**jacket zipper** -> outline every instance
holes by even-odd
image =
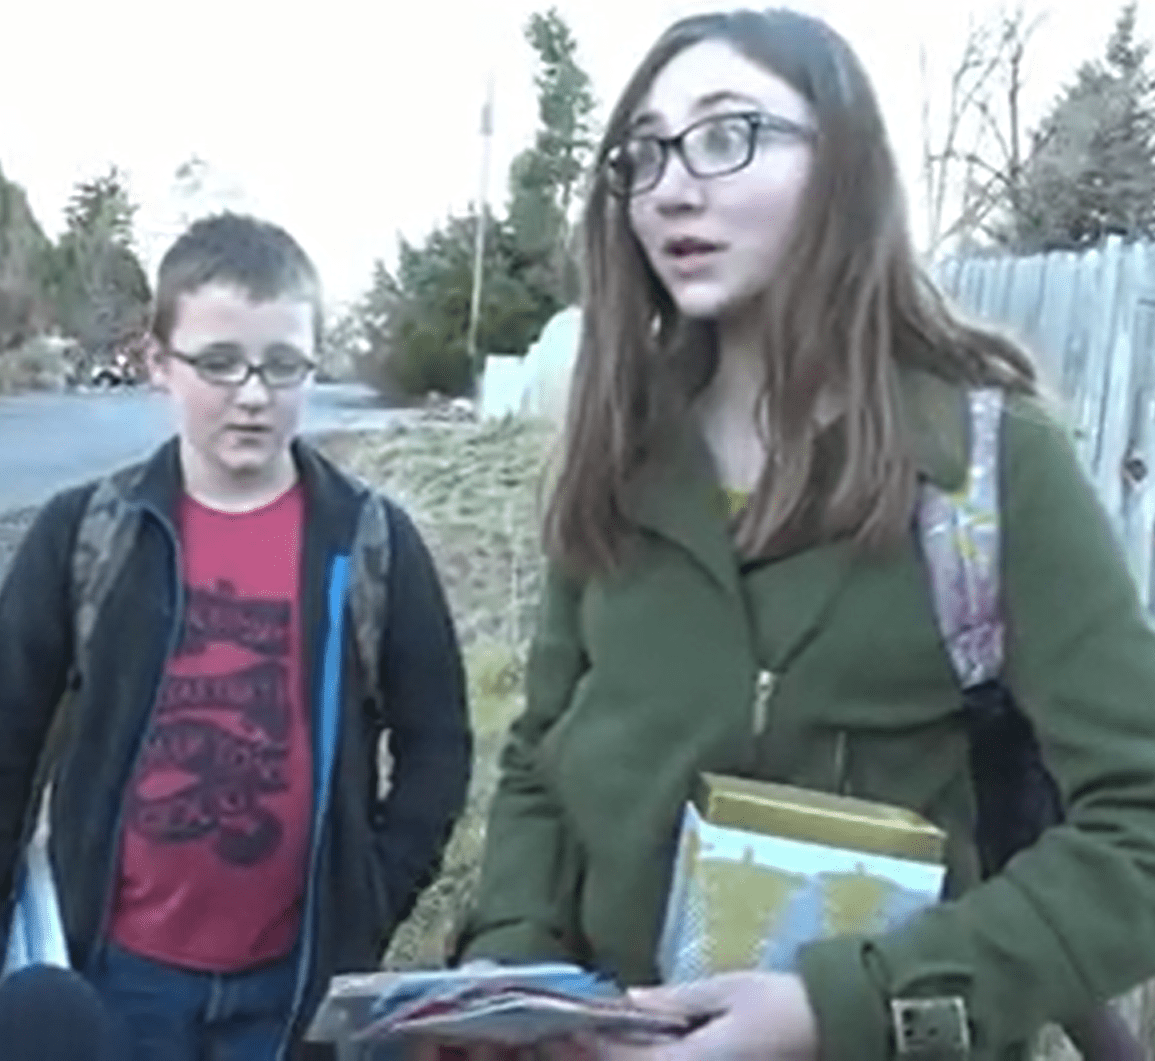
[[[313,755],[321,755],[324,774],[319,777],[321,788],[316,803],[301,925],[296,982],[282,1038],[275,1055],[276,1061],[285,1061],[291,1047],[293,1034],[308,986],[309,971],[313,958],[316,912],[316,883],[323,840],[331,802],[337,733],[335,728],[331,736],[334,743],[327,762],[322,752],[325,738],[324,730],[329,721],[324,708],[327,701],[329,682],[325,679],[334,679],[338,684],[334,696],[339,696],[341,653],[344,640],[341,617],[348,591],[347,570],[341,576],[338,600],[334,592],[335,571],[330,569],[325,580],[326,590],[326,621],[321,662],[321,734]],[[337,653],[334,662],[337,674],[329,673],[330,653]]]
[[[752,732],[755,737],[760,737],[766,730],[769,719],[769,705],[777,683],[777,675],[768,669],[763,668],[758,670],[755,682],[752,709]]]
[[[175,587],[173,617],[166,648],[158,673],[154,679],[151,704],[146,729],[149,724],[166,667],[176,650],[183,624],[185,601],[179,540],[166,519],[154,508],[147,504],[142,506],[142,511],[155,518],[168,538],[173,551],[173,571]],[[113,910],[116,880],[120,867],[119,849],[123,828],[125,800],[122,793],[111,839],[113,855],[112,862],[106,881],[102,914],[93,946],[98,948],[106,940]],[[145,734],[141,732],[138,737],[128,776],[130,780],[136,774],[143,751]]]
[[[308,969],[311,962],[314,943],[314,929],[315,881],[317,874],[324,826],[328,813],[328,798],[316,810],[302,915],[302,922],[298,948],[296,978],[293,995],[281,1040],[275,1055],[276,1061],[283,1061],[288,1055],[295,1026],[303,1004],[308,981]]]

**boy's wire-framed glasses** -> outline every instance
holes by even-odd
[[[616,197],[627,198],[644,194],[658,186],[665,172],[671,152],[676,152],[687,171],[697,178],[721,177],[741,170],[753,161],[759,144],[812,143],[817,137],[817,131],[811,126],[765,112],[751,111],[709,116],[692,123],[676,136],[668,137],[646,134],[631,134],[608,152],[604,164],[609,189]]]
[[[167,352],[173,357],[191,366],[204,381],[217,386],[241,387],[255,374],[269,389],[283,389],[301,384],[316,367],[316,362],[303,356],[277,355],[258,362],[252,362],[239,353],[210,351],[193,355],[187,354],[169,347]]]

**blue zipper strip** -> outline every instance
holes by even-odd
[[[330,576],[328,609],[329,633],[325,648],[322,675],[322,724],[318,749],[322,784],[319,803],[327,803],[332,779],[340,710],[341,654],[343,640],[344,608],[349,578],[349,557],[337,555],[333,562]]]
[[[310,860],[303,914],[296,986],[283,1040],[277,1053],[278,1061],[287,1056],[292,1031],[301,1009],[313,959],[316,912],[316,881],[323,831],[329,808],[340,714],[341,672],[341,657],[343,641],[344,608],[349,578],[349,557],[337,556],[333,560],[328,581],[328,631],[322,659],[320,717],[315,744],[317,788]]]

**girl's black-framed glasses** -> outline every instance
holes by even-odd
[[[672,152],[676,152],[688,172],[696,177],[705,179],[727,175],[741,170],[751,163],[760,144],[811,143],[818,135],[813,127],[777,115],[753,111],[709,116],[690,124],[678,135],[670,137],[633,133],[609,151],[605,160],[605,171],[611,193],[626,199],[651,191],[660,183]]]

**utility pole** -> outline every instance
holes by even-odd
[[[493,128],[494,77],[492,71],[489,76],[485,101],[481,113],[482,158],[481,163],[478,200],[476,208],[477,222],[475,240],[472,287],[467,344],[467,352],[471,370],[474,376],[474,391],[478,393],[482,366],[477,363],[477,341],[483,279],[483,266],[488,210],[488,185]]]

